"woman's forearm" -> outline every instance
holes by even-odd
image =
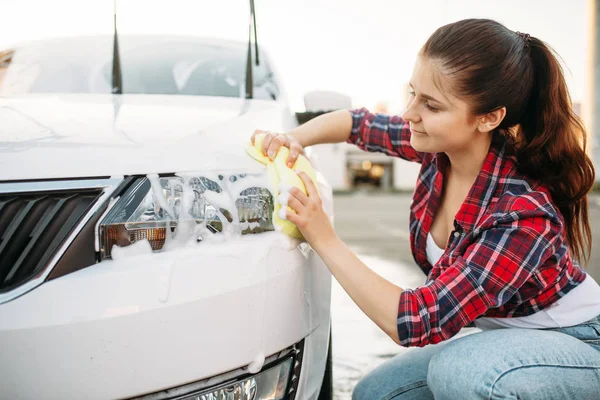
[[[350,137],[352,126],[352,118],[348,110],[339,110],[323,114],[313,119],[290,131],[290,135],[294,136],[300,143],[304,147],[318,144],[329,143],[337,143],[344,142]]]
[[[383,278],[368,267],[353,253],[347,247],[340,239],[336,238],[328,243],[315,244],[313,248],[321,257],[336,279],[362,311],[399,345],[397,327],[397,316],[399,300],[403,289]]]

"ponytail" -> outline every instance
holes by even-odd
[[[540,181],[548,187],[553,199],[564,219],[566,238],[574,257],[586,264],[589,260],[592,238],[589,220],[587,195],[593,186],[595,179],[593,163],[586,153],[586,132],[580,119],[574,112],[562,69],[552,50],[545,43],[531,36],[529,48],[533,69],[533,87],[516,131],[516,145],[518,168],[524,174]]]

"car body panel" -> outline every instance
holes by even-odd
[[[133,255],[114,261],[105,261],[52,281],[0,307],[0,339],[3,363],[0,385],[4,398],[113,398],[130,397],[181,385],[248,365],[260,354],[271,355],[321,329],[317,336],[329,331],[330,275],[323,263],[307,246],[297,247],[297,243],[276,232],[271,232],[161,253]],[[326,350],[315,347],[324,340],[305,344],[305,370],[322,375]],[[36,384],[23,386],[23,376],[35,376]]]
[[[262,166],[244,153],[254,127],[281,131],[294,126],[294,120],[288,108],[276,102],[210,97],[146,95],[28,95],[23,97],[0,98],[0,161],[0,181],[131,175],[157,173],[227,170],[250,172],[261,170]]]

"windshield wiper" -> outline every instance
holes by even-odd
[[[119,54],[118,39],[117,27],[116,8],[116,0],[114,0],[114,30],[113,53],[112,78],[112,94],[122,94],[122,78],[120,58]]]
[[[248,47],[246,69],[246,82],[245,86],[246,90],[246,99],[253,99],[253,82],[252,59],[252,32],[254,32],[255,55],[256,59],[256,66],[259,66],[259,56],[257,36],[256,20],[255,11],[255,5],[254,0],[250,0],[250,10],[249,33]]]

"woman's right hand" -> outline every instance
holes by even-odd
[[[254,146],[255,136],[259,134],[266,134],[262,143],[262,152],[272,160],[273,160],[282,146],[288,147],[290,150],[290,154],[287,161],[287,166],[291,168],[295,163],[299,155],[304,153],[304,148],[296,138],[288,134],[284,134],[261,130],[255,130],[251,138],[251,142]]]

